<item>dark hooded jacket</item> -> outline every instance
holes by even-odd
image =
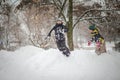
[[[56,24],[50,31],[48,35],[49,36],[51,36],[52,31],[54,30],[55,32],[55,38],[58,40],[64,40],[65,39],[64,34],[64,32],[67,32],[69,30],[66,28],[67,27],[62,24]]]

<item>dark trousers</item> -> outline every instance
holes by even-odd
[[[64,55],[69,56],[70,54],[70,52],[65,43],[65,40],[57,40],[56,43],[59,50],[63,52]]]

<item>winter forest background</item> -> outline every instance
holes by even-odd
[[[60,17],[64,20],[64,24],[68,26],[70,31],[68,34],[69,36],[67,42],[68,40],[68,45],[72,51],[75,48],[84,48],[83,44],[87,42],[90,38],[90,32],[88,31],[88,27],[90,24],[94,24],[99,28],[100,32],[107,42],[115,42],[115,44],[119,44],[120,40],[120,0],[71,0],[0,0],[0,49],[11,50],[15,50],[20,47],[28,45],[32,45],[43,48],[47,49],[50,48],[56,48],[54,37],[54,35],[53,34],[49,41],[44,40],[50,30],[54,25],[56,21],[57,18]]]
[[[0,0],[0,80],[120,80],[120,0]],[[65,34],[67,45],[69,47],[71,55],[67,57],[60,52],[57,48],[55,40],[54,31],[49,39],[45,40],[48,34],[51,29],[55,24],[58,18],[62,18],[62,19],[69,30],[67,34]],[[104,54],[98,55],[95,52],[96,47],[95,42],[88,47],[88,42],[91,38],[90,31],[88,28],[91,24],[95,24],[98,29],[100,33],[105,39],[106,47],[105,47],[107,52],[104,52]]]

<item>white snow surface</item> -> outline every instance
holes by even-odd
[[[104,54],[97,56],[99,55],[95,54],[94,50],[85,50],[83,49],[72,51],[70,57],[65,57],[59,50],[55,49],[50,49],[46,50],[32,46],[25,46],[13,52],[10,52],[2,50],[0,52],[0,80],[120,80],[120,53],[114,51],[113,52],[111,48],[108,49],[108,53],[104,53]]]

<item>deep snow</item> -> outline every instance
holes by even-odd
[[[120,57],[120,53],[114,51],[113,52],[111,48],[108,49],[108,53],[105,53],[99,56],[94,53],[94,50],[85,50],[83,49],[72,51],[70,57],[68,57],[68,58],[63,55],[56,49],[50,49],[46,50],[32,46],[25,46],[13,52],[3,51],[5,50],[0,51],[0,80],[120,80],[120,60],[119,62]]]

